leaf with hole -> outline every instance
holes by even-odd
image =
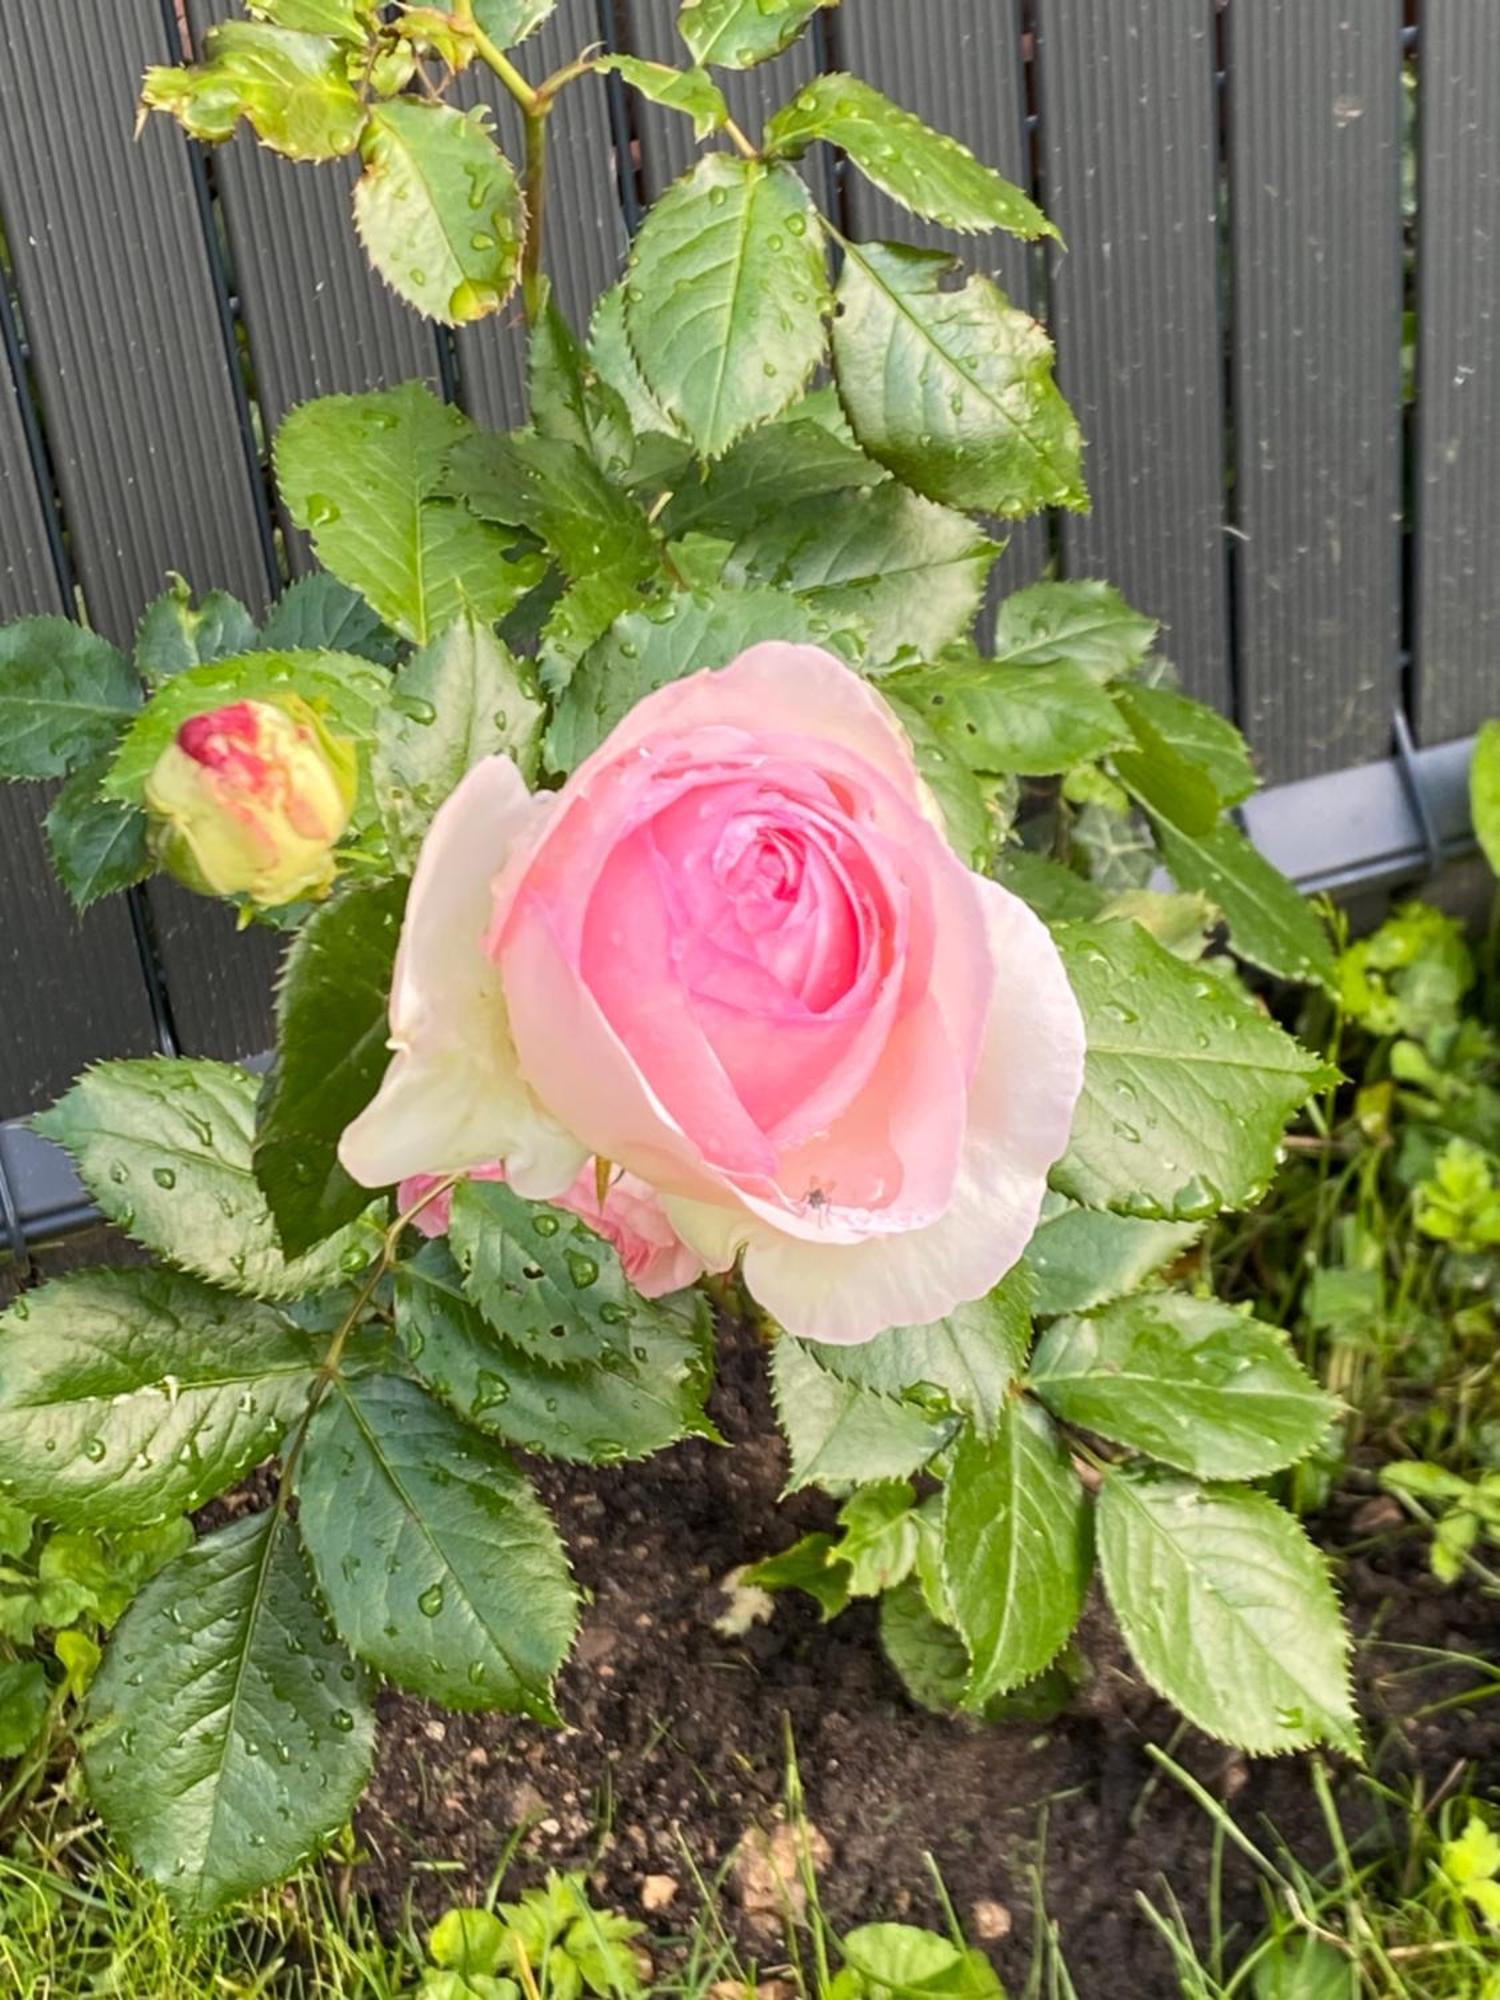
[[[283,1513],[274,1511],[239,1519],[202,1540],[155,1577],[124,1616],[89,1694],[84,1762],[90,1793],[105,1823],[182,1917],[197,1918],[280,1880],[344,1823],[370,1775],[375,1728],[369,1679],[332,1635],[315,1597],[295,1531]]]
[[[202,1505],[268,1455],[305,1405],[320,1354],[319,1344],[266,1306],[225,1296],[182,1274],[144,1269],[87,1271],[62,1277],[16,1300],[0,1324],[0,1491],[59,1522],[84,1527],[135,1528]]]
[[[372,1099],[387,1066],[387,999],[408,884],[400,880],[349,891],[314,911],[299,930],[287,957],[277,993],[277,1055],[259,1098],[252,1155],[253,1171],[270,1207],[283,1251],[295,1258],[358,1219],[370,1204],[370,1192],[353,1181],[339,1163],[337,1149],[344,1129]]]
[[[942,1574],[949,1607],[973,1662],[964,1705],[974,1709],[1032,1679],[1056,1658],[1076,1625],[1093,1566],[1088,1505],[1064,1444],[1046,1413],[1026,1398],[1010,1398],[995,1436],[986,1439],[969,1427],[959,1436],[945,1490],[942,1525]]]
[[[1162,1290],[1120,1300],[1091,1315],[1059,1319],[1042,1339],[1029,1371],[1029,1385],[1058,1417],[1199,1477],[1237,1480],[1261,1477],[1301,1460],[1316,1447],[1340,1408],[1307,1374],[1282,1331],[1212,1300]]]
[[[361,144],[365,170],[354,191],[354,215],[360,238],[372,265],[403,300],[430,318],[447,325],[464,325],[497,312],[518,283],[525,226],[524,206],[515,173],[490,136],[488,108],[480,106],[468,111],[404,96],[373,106]]]
[[[1085,507],[1081,431],[1053,379],[1053,348],[1044,330],[985,277],[973,276],[956,292],[943,289],[942,281],[955,266],[949,255],[896,244],[847,245],[832,333],[834,371],[841,399],[861,447],[920,493],[961,509],[1017,518],[1047,507]]]
[[[109,643],[60,616],[40,616],[21,620],[0,630],[0,779],[43,779],[63,776],[104,756],[141,704],[140,688],[129,662]]]
[[[1087,1044],[1084,1080],[1068,1151],[1052,1174],[1053,1185],[1087,1207],[1108,1207],[1160,1219],[1190,1221],[1253,1200],[1270,1180],[1287,1118],[1329,1076],[1323,1065],[1281,1030],[1233,983],[1176,958],[1138,924],[1065,925],[1055,933],[1085,1021]]]
[[[416,1384],[394,1376],[374,1375],[337,1384],[314,1418],[297,1475],[300,1525],[321,1587],[341,1633],[358,1654],[399,1685],[458,1709],[500,1708],[556,1723],[551,1685],[572,1644],[578,1600],[553,1522],[522,1473],[498,1444],[463,1423]]]
[[[632,1324],[629,1349],[605,1348],[597,1356],[561,1366],[543,1359],[497,1330],[468,1296],[461,1269],[446,1244],[434,1241],[397,1269],[395,1288],[397,1326],[415,1370],[432,1390],[467,1420],[529,1452],[581,1463],[606,1464],[644,1457],[686,1436],[717,1437],[703,1407],[712,1371],[712,1346],[706,1306],[697,1293],[680,1294]]]
[[[822,140],[842,152],[868,181],[912,213],[958,232],[1002,230],[1023,238],[1056,237],[1058,232],[1030,199],[951,136],[936,131],[857,76],[827,72],[811,80],[769,120],[765,134],[767,152],[798,158],[814,143]]]
[[[330,1288],[366,1267],[378,1246],[377,1234],[362,1222],[340,1230],[303,1256],[288,1260],[279,1243],[270,1207],[251,1167],[258,1079],[237,1066],[200,1059],[150,1059],[101,1063],[88,1071],[58,1103],[34,1120],[36,1129],[65,1148],[105,1217],[145,1246],[230,1291],[276,1300]]]
[[[791,169],[716,151],[707,155],[657,202],[635,239],[625,290],[625,325],[631,348],[650,391],[682,426],[705,460],[720,456],[746,430],[778,413],[799,394],[825,351],[828,296],[821,228],[805,184]]]
[[[1253,1754],[1275,1754],[1325,1742],[1358,1758],[1361,1754],[1349,1676],[1349,1640],[1323,1559],[1295,1519],[1263,1494],[1231,1486],[1204,1487],[1181,1475],[1126,1467],[1110,1469],[1100,1490],[1097,1529],[1100,1565],[1107,1594],[1130,1651],[1149,1683],[1198,1727]]]
[[[417,645],[424,645],[467,609],[486,623],[501,619],[541,578],[545,564],[535,553],[513,554],[514,536],[479,520],[442,492],[447,453],[474,428],[459,411],[440,401],[420,382],[396,389],[324,398],[299,406],[283,421],[275,443],[275,469],[285,505],[297,525],[309,530],[324,566],[361,595],[387,624]]]
[[[412,869],[434,815],[469,770],[489,755],[508,755],[529,781],[535,777],[543,710],[529,673],[487,626],[465,613],[427,648],[413,656],[397,675],[391,702],[379,719],[373,770],[392,858],[399,869]]]

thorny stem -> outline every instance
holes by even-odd
[[[546,200],[548,127],[553,99],[539,93],[525,115],[525,151],[523,181],[526,227],[521,269],[523,301],[528,319],[535,321],[541,302],[540,288]]]

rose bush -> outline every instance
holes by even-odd
[[[827,1341],[862,1342],[892,1326],[927,1323],[988,1292],[1020,1256],[1036,1224],[1048,1170],[1063,1153],[1082,1080],[1084,1028],[1054,942],[1024,902],[956,859],[897,720],[878,692],[827,652],[768,643],[648,696],[556,794],[531,795],[508,757],[478,764],[438,813],[416,868],[392,992],[393,1063],[379,1094],[343,1138],[342,1163],[365,1186],[501,1163],[520,1192],[549,1200],[568,1194],[592,1155],[656,1191],[687,1268],[726,1269],[742,1251],[747,1285],[789,1332]]]

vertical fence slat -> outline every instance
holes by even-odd
[[[269,442],[289,408],[310,397],[393,385],[416,377],[438,382],[438,346],[432,327],[406,306],[372,273],[354,231],[349,200],[358,164],[296,165],[259,146],[243,128],[234,141],[214,152],[217,185],[253,367],[255,391]],[[189,17],[196,42],[216,22],[243,12],[234,0],[190,0]],[[299,573],[315,567],[307,537],[282,518],[290,564]]]
[[[910,0],[860,0],[837,21],[841,64],[940,131],[954,134],[982,160],[1024,187],[1029,183],[1019,0],[930,0],[926,8],[913,8]],[[1016,303],[1035,309],[1026,247],[1014,238],[960,236],[911,215],[851,171],[847,183],[847,213],[856,238],[889,238],[947,249],[968,267],[990,273]],[[1008,547],[995,572],[995,586],[1005,592],[1039,577],[1047,560],[1045,523],[1037,517],[1008,529]]]
[[[731,114],[754,142],[767,116],[817,73],[811,37],[805,34],[781,56],[743,71],[716,69],[712,73],[729,103]],[[652,201],[695,162],[700,150],[689,119],[638,99],[636,113],[642,155],[641,166],[647,201]],[[629,25],[628,46],[633,53],[680,67],[692,62],[690,52],[675,28],[681,0],[627,0],[626,17]],[[821,200],[822,189],[813,188]]]
[[[269,590],[257,504],[221,325],[219,301],[186,143],[162,118],[152,119],[138,144],[131,140],[142,68],[174,57],[158,0],[114,0],[104,9],[83,0],[7,0],[0,22],[0,195],[79,578],[92,624],[128,646],[140,610],[176,568],[201,588],[222,585],[261,607]],[[228,914],[159,887],[151,892],[173,1005],[186,1046],[236,1054],[264,1045],[269,1030],[268,971],[275,953],[271,940],[235,940]]]
[[[109,903],[80,920],[69,905],[50,867],[41,822],[53,789],[0,784],[0,1120],[29,1113],[53,1098],[92,1057],[102,1053],[143,1053],[150,1047],[151,1027],[127,912],[120,903]],[[45,523],[21,415],[19,388],[0,346],[0,621],[65,608],[48,549]]]
[[[580,333],[586,330],[594,302],[619,274],[626,244],[604,79],[585,76],[564,88],[551,115],[544,265],[553,281],[558,302]],[[471,414],[493,427],[509,428],[526,422],[525,335],[519,294],[497,316],[459,334],[457,342],[464,401]],[[529,81],[536,82],[599,42],[599,19],[594,0],[564,0],[553,16],[515,54]],[[477,65],[464,80],[457,101],[489,103],[495,113],[497,135],[508,157],[519,165],[522,157],[522,127],[517,107],[497,79]]]
[[[1232,234],[1234,372],[1241,718],[1271,778],[1292,779],[1385,755],[1399,689],[1400,0],[1257,0],[1230,7],[1230,202]]]
[[[1230,704],[1230,644],[1223,520],[1224,444],[1216,227],[1217,171],[1212,0],[1037,0],[1044,200],[1068,247],[1052,257],[1051,307],[1062,385],[1077,409],[1089,447],[1084,467],[1094,502],[1091,514],[1063,518],[1063,549],[1070,576],[1103,576],[1166,626],[1164,645],[1190,692],[1223,708]]]
[[[1500,710],[1500,356],[1500,42],[1500,21],[1491,0],[1425,0],[1420,28],[1418,394],[1416,595],[1414,631],[1417,724],[1429,744],[1467,733]]]

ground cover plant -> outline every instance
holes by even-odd
[[[371,1770],[377,1680],[447,1704],[552,1719],[580,1602],[557,1526],[517,1457],[606,1467],[706,1437],[716,1315],[761,1335],[797,1490],[820,1485],[842,1501],[838,1536],[805,1538],[762,1579],[806,1583],[826,1605],[880,1594],[886,1646],[918,1699],[983,1713],[1053,1701],[1095,1566],[1138,1670],[1200,1727],[1252,1751],[1359,1747],[1342,1621],[1322,1557],[1263,1482],[1319,1452],[1337,1408],[1271,1324],[1182,1281],[1143,1287],[1270,1182],[1288,1120],[1337,1074],[1278,1025],[1238,968],[1330,991],[1340,974],[1322,924],[1232,821],[1255,776],[1235,729],[1174,689],[1149,621],[1100,580],[1037,585],[1004,598],[991,637],[974,637],[1002,520],[1085,501],[1081,443],[1041,329],[984,277],[902,244],[849,244],[818,209],[797,162],[825,141],[913,213],[971,232],[1048,233],[1028,197],[855,78],[823,77],[750,137],[730,121],[711,70],[764,60],[807,25],[798,0],[688,0],[683,69],[588,54],[534,86],[506,54],[546,6],[367,7],[354,0],[263,0],[207,37],[201,65],[148,76],[144,102],[215,142],[246,120],[261,143],[305,163],[361,152],[355,222],[375,266],[416,309],[453,322],[487,316],[519,287],[530,326],[531,424],[496,437],[418,386],[303,405],[275,441],[281,499],[323,563],[257,627],[239,603],[176,584],[143,614],[133,659],[64,620],[31,619],[0,633],[0,772],[64,784],[48,819],[58,870],[81,908],[160,869],[289,934],[271,1071],[179,1058],[98,1064],[37,1124],[68,1149],[102,1213],[157,1261],[71,1275],[21,1297],[0,1326],[0,1492],[60,1533],[129,1537],[200,1510],[266,1464],[252,1497],[146,1581],[92,1672],[80,1732],[91,1799],[137,1863],[192,1917],[276,1880],[344,1824]],[[693,119],[710,149],[649,215],[584,338],[548,294],[543,223],[549,108],[608,68]],[[444,92],[476,60],[500,75],[527,113],[522,173]]]

